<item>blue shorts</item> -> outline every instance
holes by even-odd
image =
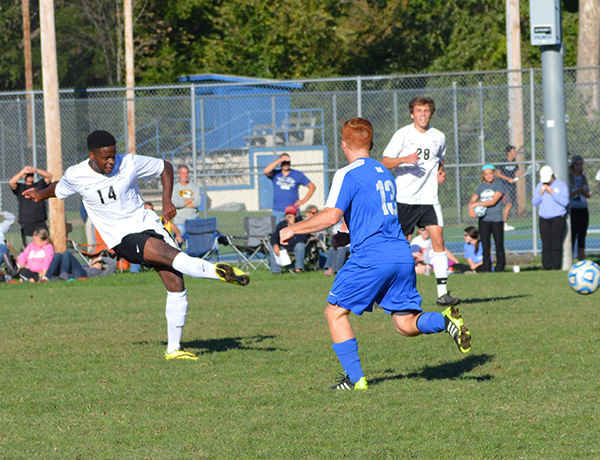
[[[366,311],[372,311],[374,302],[376,302],[388,313],[403,311],[422,311],[421,305],[422,299],[416,287],[416,276],[413,263],[384,264],[374,265],[370,267],[361,267],[350,258],[337,275],[327,299],[329,303],[351,311],[359,316]]]

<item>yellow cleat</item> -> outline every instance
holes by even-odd
[[[360,378],[358,382],[355,383],[351,381],[347,375],[343,375],[343,376],[336,385],[330,387],[330,389],[335,390],[368,390],[368,382],[364,376]]]
[[[465,353],[469,352],[471,347],[471,334],[464,324],[464,322],[457,307],[452,306],[442,312],[445,320],[445,326],[446,330],[454,341],[455,341],[461,353]]]
[[[248,275],[238,268],[225,263],[218,263],[215,267],[215,271],[220,280],[233,284],[236,284],[242,286],[248,285],[250,280]]]
[[[197,356],[190,352],[185,351],[181,348],[168,353],[165,350],[165,359],[168,360],[180,359],[185,360],[196,360],[200,359]]]

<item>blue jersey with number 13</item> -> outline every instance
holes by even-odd
[[[414,263],[407,240],[402,233],[397,215],[396,188],[393,176],[382,164],[369,157],[358,159],[336,172],[325,207],[334,207],[343,211],[345,220],[349,228],[351,243],[350,250],[354,261],[365,267],[382,264],[395,263]]]

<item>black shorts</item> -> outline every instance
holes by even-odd
[[[504,182],[504,184],[505,192],[503,196],[503,200],[505,204],[510,204],[515,202],[516,198],[516,184],[512,184],[507,182]]]
[[[122,240],[120,244],[112,248],[118,256],[134,264],[142,264],[148,267],[150,265],[144,261],[143,255],[146,242],[150,238],[156,238],[165,241],[164,236],[152,230],[147,230],[139,233],[133,233],[125,236]]]
[[[425,227],[433,225],[443,227],[443,219],[440,205],[413,205],[401,203],[397,203],[398,207],[398,218],[404,235],[407,236],[413,233],[415,226],[421,227]]]

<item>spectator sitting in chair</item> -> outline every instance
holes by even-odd
[[[38,228],[33,232],[33,242],[29,244],[17,258],[17,267],[15,267],[11,258],[4,256],[7,271],[13,278],[20,277],[22,281],[38,282],[47,280],[46,273],[50,265],[54,255],[54,249],[49,240],[49,235],[46,229]]]
[[[8,212],[4,212],[0,211],[0,216],[2,216],[3,220],[0,224],[0,265],[2,262],[2,257],[4,253],[8,254],[9,252],[8,248],[6,244],[5,236],[8,230],[15,220],[15,216]]]
[[[112,274],[116,271],[118,264],[118,260],[108,257],[98,257],[92,261],[89,267],[84,267],[71,252],[66,251],[62,253],[55,253],[51,263],[46,274],[47,278],[51,281],[59,279],[67,281],[68,280],[84,278],[89,278],[99,276],[107,276]]]
[[[425,227],[418,227],[418,235],[411,240],[410,245],[412,254],[415,261],[415,269],[417,274],[429,274],[433,268],[433,248],[431,239],[429,233]],[[446,248],[446,251],[448,259],[448,272],[452,274],[454,265],[460,261]]]
[[[332,238],[332,245],[329,251],[325,265],[324,276],[334,276],[344,265],[348,256],[350,248],[350,242],[344,246],[340,246],[334,245],[334,241]],[[332,237],[340,232],[348,232],[348,228],[342,218],[339,222],[332,227]]]
[[[294,224],[303,220],[297,216],[298,210],[295,205],[290,205],[285,208],[285,219],[278,224],[270,239],[269,255],[270,261],[270,269],[272,274],[281,274],[281,266],[277,264],[275,257],[281,257],[281,250],[279,234],[282,229]],[[284,249],[290,253],[294,253],[296,258],[295,263],[295,272],[298,273],[302,272],[304,267],[304,259],[306,248],[306,243],[310,235],[308,234],[295,235],[288,243]]]

